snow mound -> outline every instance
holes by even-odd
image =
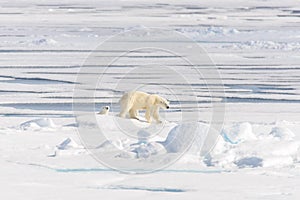
[[[107,115],[96,115],[97,124],[92,125],[88,125],[88,122],[85,122],[85,119],[81,120],[86,128],[91,127],[94,129],[98,127],[104,137],[102,138],[105,140],[93,141],[94,144],[92,145],[97,152],[101,153],[105,152],[107,156],[109,153],[111,157],[130,159],[148,158],[154,155],[158,155],[166,151],[164,147],[160,142],[164,140],[171,129],[178,124],[170,122],[165,121],[162,123],[152,123],[150,124],[144,121],[145,120],[126,119],[115,116]]]
[[[276,138],[287,140],[292,140],[295,136],[295,134],[289,129],[285,127],[274,127],[270,133],[270,135],[271,135]]]
[[[102,130],[111,133],[106,135],[108,136],[106,141],[96,147],[100,152],[121,152],[116,155],[111,155],[115,157],[140,159],[141,158],[145,159],[155,155],[160,155],[170,153],[182,153],[189,149],[191,153],[199,155],[203,144],[206,137],[206,133],[208,129],[206,125],[198,123],[184,123],[178,125],[174,123],[166,122],[163,126],[160,124],[153,124],[149,125],[148,123],[129,119],[114,119],[114,123],[120,121],[134,127],[134,125],[139,125],[134,128],[127,127],[127,129],[136,132],[135,137],[131,137],[121,132],[124,131],[118,127],[113,123],[103,123],[111,120],[112,116],[101,116],[97,118]],[[160,132],[156,135],[150,132],[159,128],[161,128]]]
[[[138,158],[148,158],[153,155],[165,154],[166,152],[166,151],[165,147],[161,144],[157,142],[151,142],[145,143],[141,142],[143,143],[139,143],[131,145],[131,149],[130,152],[136,154],[135,157]]]
[[[294,140],[294,133],[285,127],[274,127],[269,135],[269,133],[264,134],[257,138],[252,131],[252,125],[249,123],[243,123],[241,124],[236,124],[222,131],[222,136],[218,141],[212,152],[204,158],[204,161],[207,166],[215,166],[232,169],[232,168],[259,167],[289,167],[300,161],[299,158],[300,141]]]
[[[188,154],[198,155],[199,156],[208,131],[208,126],[200,123],[196,123],[189,122],[191,123],[186,123],[180,124],[171,129],[167,135],[166,139],[163,141],[154,141],[150,142],[143,137],[140,138],[138,143],[130,146],[134,148],[130,151],[136,154],[136,158],[147,158],[152,155],[156,155],[170,153],[183,153],[188,151]],[[141,133],[143,136],[148,135],[143,130]]]
[[[204,163],[207,166],[213,166],[228,169],[245,168],[268,167],[289,167],[300,161],[300,141],[294,140],[294,133],[283,125],[275,124],[271,132],[259,133],[255,133],[251,123],[247,122],[233,124],[224,128],[221,132],[215,132],[221,136],[217,140],[215,146],[210,152],[202,153],[204,143],[208,136],[209,125],[197,122],[193,122],[178,124],[166,122],[163,127],[161,124],[154,124],[150,125],[146,122],[135,120],[119,118],[115,118],[112,116],[99,116],[97,122],[106,136],[102,142],[94,146],[97,151],[113,158],[132,159],[147,159],[151,161],[156,158],[161,159],[161,155],[166,155],[185,154],[177,163],[192,163],[200,165]],[[152,130],[157,130],[162,127],[160,134],[153,134]],[[122,128],[118,127],[125,124]],[[130,132],[123,132],[125,130]]]
[[[40,119],[36,119],[25,122],[21,124],[20,125],[20,129],[25,130],[40,130],[45,128],[49,128],[51,129],[56,127],[56,126],[52,120],[48,118],[38,118]]]
[[[247,122],[243,123],[240,123],[236,124],[231,127],[227,129],[223,129],[222,134],[221,134],[226,142],[228,142],[232,144],[236,144],[243,141],[252,140],[256,140],[257,138],[254,133],[253,133],[251,124]]]
[[[120,150],[122,150],[128,148],[129,144],[129,140],[127,139],[123,139],[125,140],[107,140],[103,143],[95,148],[100,149],[108,150],[116,148]]]
[[[166,148],[167,152],[172,153],[182,152],[186,150],[190,145],[191,141],[193,141],[195,138],[195,133],[198,134],[199,134],[200,130],[199,129],[200,127],[198,123],[184,123],[173,128],[169,133],[165,141],[163,142],[162,143],[165,148]]]
[[[77,155],[85,153],[87,153],[86,149],[81,145],[77,144],[72,138],[67,138],[64,140],[55,147],[54,153],[49,155],[50,157],[61,156]]]

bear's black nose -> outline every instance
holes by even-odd
[[[167,109],[169,109],[169,106],[166,106]]]

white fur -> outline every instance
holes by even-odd
[[[101,110],[98,114],[104,115],[108,115],[110,108],[109,106],[103,106]]]
[[[138,91],[130,91],[132,92],[125,93],[121,98],[119,102],[121,107],[121,110],[119,116],[125,118],[126,114],[129,113],[130,118],[137,119],[138,119],[138,111],[141,110],[146,110],[145,117],[147,121],[147,122],[151,123],[152,119],[150,118],[154,118],[159,124],[161,122],[159,118],[159,110],[160,108],[167,109],[169,108],[169,102],[165,99],[164,98],[154,94],[149,94],[144,92]]]

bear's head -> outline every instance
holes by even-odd
[[[161,108],[165,109],[169,109],[169,101],[168,101],[162,97],[158,96],[156,96],[156,99],[155,104]]]
[[[105,106],[103,107],[102,107],[101,111],[97,114],[100,114],[107,115],[110,109],[110,107],[109,106]]]

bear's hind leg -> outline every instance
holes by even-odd
[[[139,120],[138,116],[137,118],[138,111],[133,109],[130,109],[129,112],[130,118]]]
[[[126,112],[122,111],[121,111],[118,116],[122,118],[125,118],[126,114]]]
[[[131,107],[131,105],[129,101],[128,100],[128,94],[127,94],[123,96],[119,102],[120,102],[120,110],[119,117],[126,118],[126,115],[129,111]]]
[[[121,107],[121,110],[119,114],[119,117],[125,118],[127,113],[129,112],[129,109],[124,109],[124,107]]]

